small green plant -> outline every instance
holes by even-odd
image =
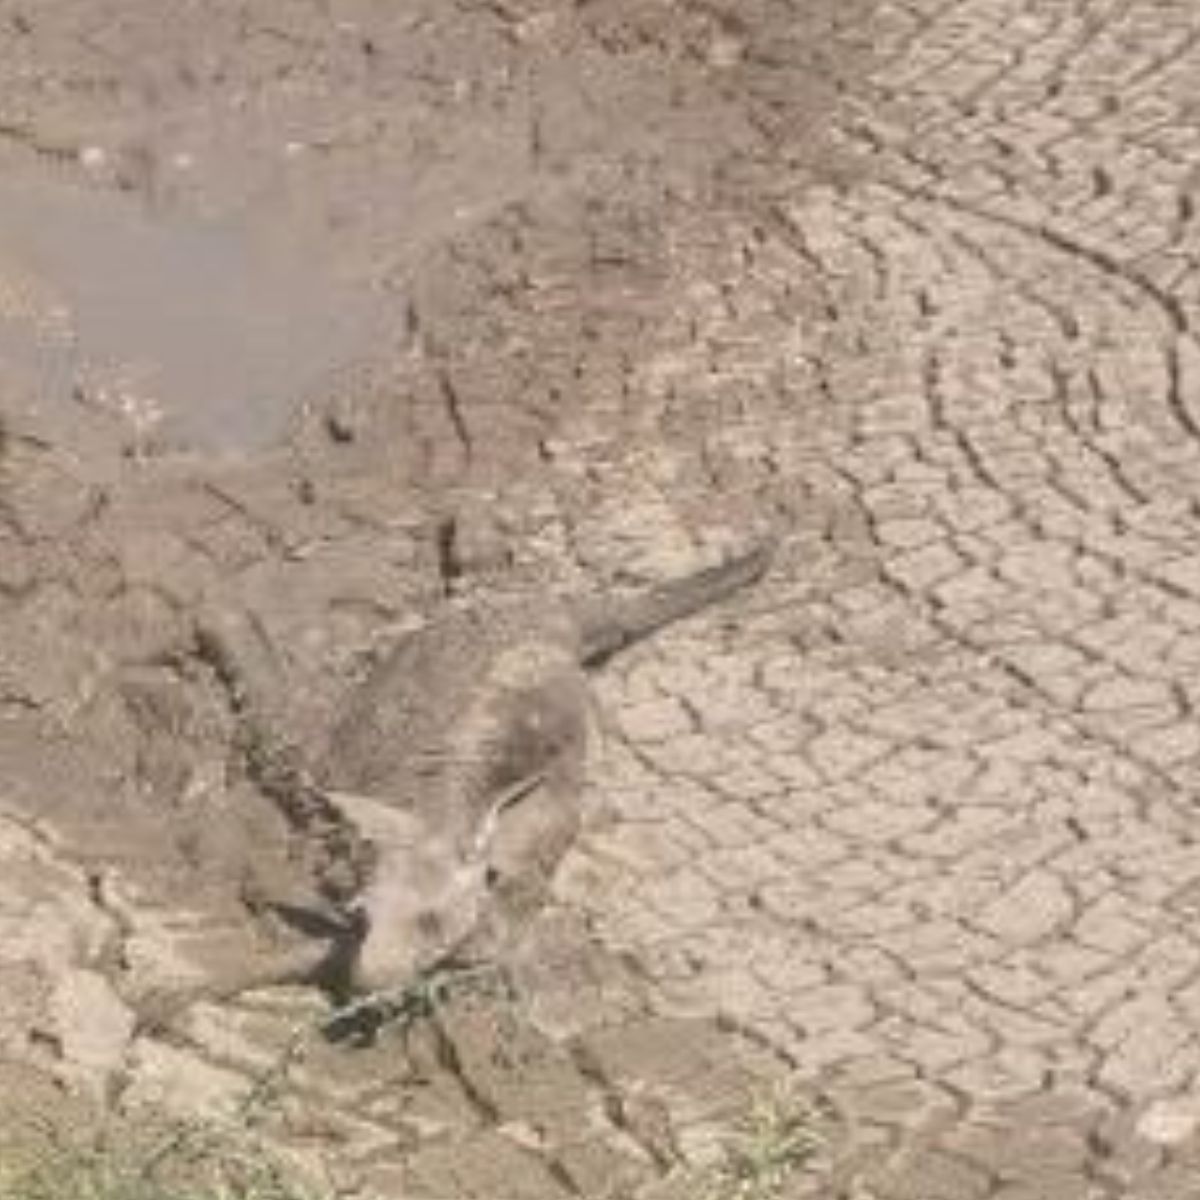
[[[303,1183],[262,1146],[222,1128],[194,1122],[169,1125],[140,1117],[138,1123],[100,1118],[87,1133],[67,1132],[46,1126],[28,1130],[17,1140],[10,1130],[0,1153],[0,1200],[320,1200],[319,1193]]]
[[[772,1200],[783,1195],[790,1180],[811,1164],[812,1159],[826,1143],[818,1127],[824,1111],[818,1102],[802,1096],[790,1085],[781,1085],[757,1102],[724,1143],[722,1156],[713,1171],[712,1182],[704,1200]]]
[[[511,998],[511,984],[502,968],[493,963],[464,964],[455,962],[445,962],[433,966],[398,988],[365,994],[342,1005],[321,1021],[318,1029],[326,1037],[336,1041],[355,1033],[368,1039],[386,1025],[395,1025],[404,1033],[421,1021],[432,1017],[453,995],[494,992],[498,987]]]

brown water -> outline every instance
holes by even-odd
[[[299,398],[325,373],[366,350],[375,327],[370,299],[305,256],[305,248],[281,238],[264,239],[236,217],[207,223],[170,216],[153,216],[124,196],[65,184],[1,182],[0,187],[0,366],[6,385],[16,383],[35,412],[54,417],[81,402],[114,409],[139,430],[199,447],[256,448],[280,436]]]

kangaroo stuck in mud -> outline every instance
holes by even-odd
[[[285,773],[270,788],[287,805],[297,789],[330,806],[371,847],[373,863],[357,897],[325,925],[323,944],[156,999],[150,1009],[155,1024],[199,999],[228,999],[250,990],[285,984],[316,984],[340,1000],[362,993],[395,992],[462,951],[485,926],[501,937],[505,910],[529,912],[543,899],[555,869],[578,832],[591,702],[588,673],[631,645],[759,580],[771,562],[775,547],[767,541],[725,562],[623,597],[539,598],[499,604],[480,603],[445,615],[403,640],[350,695],[325,751],[308,777]],[[240,680],[239,653],[228,630],[207,630],[208,655],[231,679]],[[239,695],[250,698],[254,688],[238,682]],[[245,700],[248,720],[254,717],[254,701]]]

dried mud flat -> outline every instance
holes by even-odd
[[[435,1197],[694,1196],[727,1131],[781,1084],[813,1099],[821,1151],[782,1184],[786,1194],[944,1200],[1195,1195],[1200,1107],[1196,670],[1200,624],[1200,403],[1194,202],[1200,16],[1189,2],[691,3],[685,0],[194,4],[0,2],[0,1059],[12,1094],[34,1073],[115,1107],[207,1112],[239,1102],[322,1007],[301,989],[197,1007],[171,1034],[134,1030],[130,995],[260,956],[283,940],[261,897],[310,887],[321,848],[261,792],[239,740],[238,699],[195,633],[207,613],[245,612],[282,683],[267,698],[273,722],[297,742],[320,741],[364,667],[459,592],[602,586],[668,574],[769,524],[783,542],[760,586],[618,661],[597,682],[602,733],[589,762],[584,831],[508,963],[512,989],[479,988],[362,1048],[311,1041],[289,1062],[265,1119],[272,1138],[328,1168],[349,1192]]]

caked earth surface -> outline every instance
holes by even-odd
[[[0,0],[0,1084],[10,1125],[27,1097],[76,1095],[116,1113],[238,1114],[345,1194],[426,1199],[795,1195],[870,1200],[1165,1200],[1200,1195],[1200,281],[1200,8],[1189,0],[272,0],[152,4],[145,0]],[[136,999],[302,943],[264,897],[311,892],[320,836],[269,796],[247,747],[243,699],[196,633],[214,613],[237,613],[271,663],[270,723],[295,745],[320,743],[373,662],[463,597],[619,590],[714,561],[769,533],[778,546],[766,579],[599,671],[581,833],[496,969],[356,1044],[310,1033],[329,1007],[311,988],[270,989],[194,1006],[165,1028],[135,1021]],[[727,1172],[727,1138],[763,1107],[799,1114],[807,1146],[754,1192]]]

